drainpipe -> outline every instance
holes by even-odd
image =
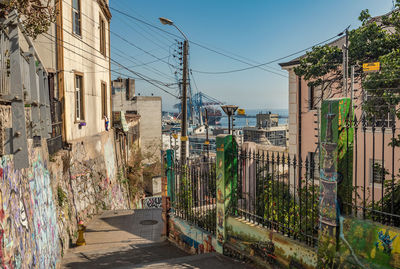
[[[298,152],[299,162],[302,155],[302,147],[301,143],[302,139],[301,135],[302,123],[301,119],[302,120],[301,116],[302,110],[301,108],[302,104],[302,95],[301,78],[302,77],[298,76],[298,131],[297,129],[298,137],[298,142],[297,140],[298,146]],[[300,186],[300,182],[302,169],[299,166],[298,172],[299,188]]]

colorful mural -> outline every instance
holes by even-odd
[[[226,225],[225,222],[231,202],[235,200],[231,197],[233,194],[232,190],[236,189],[237,185],[237,144],[232,135],[219,135],[216,140],[217,154],[216,180],[217,192],[217,239],[218,243],[217,250],[220,254],[223,252],[223,243],[225,242],[226,234],[225,229]]]
[[[400,230],[392,227],[387,227],[380,224],[367,221],[349,218],[341,218],[341,236],[340,251],[341,263],[349,265],[347,267],[356,266],[363,268],[400,268]]]
[[[215,252],[215,249],[217,242],[216,238],[209,233],[201,229],[195,227],[178,218],[171,216],[169,220],[169,234],[170,238],[183,248],[192,253],[196,254],[212,252]]]
[[[320,221],[319,246],[318,250],[320,267],[331,267],[338,263],[337,258],[339,230],[339,217],[342,213],[347,214],[351,212],[351,208],[346,204],[351,204],[352,187],[353,133],[352,121],[350,117],[351,103],[349,98],[325,100],[321,104],[320,153]]]
[[[317,262],[317,254],[315,250],[304,245],[272,231],[257,225],[252,225],[246,221],[236,218],[228,217],[226,222],[227,228],[227,242],[224,247],[224,253],[230,256],[241,259],[245,257],[263,266],[273,266],[273,268],[316,268]]]
[[[58,236],[58,230],[56,208],[55,202],[54,204],[49,171],[47,169],[47,162],[42,159],[43,154],[41,148],[36,148],[30,152],[31,167],[28,169],[18,170],[14,170],[12,156],[3,156],[0,161],[0,262],[1,268],[56,268],[58,262],[61,254]]]

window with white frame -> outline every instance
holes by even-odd
[[[73,33],[77,34],[77,35],[81,36],[81,5],[80,0],[72,0],[72,19]]]
[[[83,76],[81,75],[76,74],[75,77],[75,102],[76,102],[75,106],[75,110],[76,120],[79,121],[83,121],[84,119],[84,100],[83,81]]]

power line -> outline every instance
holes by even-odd
[[[181,39],[181,37],[172,33],[169,32],[161,28],[151,24],[143,20],[137,18],[131,15],[117,9],[111,7],[109,8],[123,15],[140,22],[157,29],[163,32],[171,35],[177,38]],[[206,49],[213,52],[231,59],[244,63],[251,66],[255,66],[252,64],[247,62],[228,55],[226,54],[207,47],[203,45],[196,42],[190,40],[189,42],[198,46],[204,49]],[[259,66],[257,67],[265,71],[287,78],[287,76],[282,74],[277,73],[273,71],[265,69],[265,67]],[[268,67],[266,68],[270,68],[272,67]]]
[[[124,69],[134,74],[150,84],[151,84],[156,87],[168,94],[174,97],[179,99],[179,97],[162,88],[156,84],[151,81],[152,80],[143,75],[130,69],[119,63],[109,57],[106,56],[108,59]],[[68,48],[63,45],[62,46],[63,48],[85,59],[90,62],[91,62],[105,69],[107,69],[111,71],[110,69],[99,64],[86,57],[85,57],[81,54],[79,54],[73,50]],[[100,57],[90,52],[84,50],[64,40],[62,40],[64,44],[65,43],[83,51],[93,56],[98,57]],[[60,40],[58,38],[47,33],[44,34],[47,35],[58,40]],[[92,48],[91,46],[83,41],[80,41],[83,43]],[[51,41],[53,41],[52,39],[46,36],[43,36]],[[125,74],[115,71],[112,72],[118,73],[122,75],[126,75]]]
[[[114,35],[128,44],[145,53],[155,58],[164,63],[169,64],[169,63],[165,61],[161,58],[156,56],[148,51],[145,50],[136,45],[124,38],[120,35],[114,32],[109,29],[109,32]],[[80,12],[82,15],[86,17],[93,22],[98,25],[100,24],[94,20],[90,17],[84,13],[82,12]],[[63,1],[64,3],[71,7],[72,7],[71,5],[64,0]]]
[[[251,69],[258,68],[258,67],[266,65],[277,62],[282,60],[293,56],[313,48],[314,47],[328,42],[342,35],[345,32],[342,32],[328,39],[313,45],[313,46],[307,48],[285,56],[279,58],[268,62],[252,66],[246,68],[230,70],[226,71],[214,71],[216,72],[207,71],[191,70],[198,73],[207,74],[225,74],[230,73],[239,72]]]
[[[168,65],[170,65],[170,64],[162,59],[147,51],[139,47],[126,39],[118,34],[110,31],[111,33],[112,34],[116,36],[122,40],[123,40],[127,43],[136,48],[151,56]]]
[[[92,49],[96,51],[97,51],[97,49],[93,47],[93,46],[82,40],[80,41]],[[91,53],[91,55],[96,57],[100,59],[104,59],[104,57],[111,58],[104,55],[96,55]],[[166,74],[153,67],[150,67],[160,74],[163,74],[169,78],[171,78]],[[73,46],[79,49],[81,48],[75,46],[72,44],[65,41],[62,41]],[[73,37],[74,37],[74,35],[67,31],[65,31],[65,32]],[[57,23],[55,23],[56,27],[61,28]],[[163,60],[163,58],[160,58],[156,60]],[[132,58],[136,60],[133,56],[129,56]],[[90,18],[92,21],[96,23],[95,21]],[[163,85],[164,84],[161,82],[159,84]],[[123,58],[126,56],[120,56]],[[144,64],[143,62],[138,60],[138,61],[143,63]],[[46,33],[44,34],[48,34],[48,35],[50,34]],[[158,80],[154,80],[152,81],[156,81]],[[123,53],[125,52],[120,51]],[[165,87],[167,84],[164,85]],[[146,69],[150,70],[147,68],[146,68]],[[90,53],[89,51],[88,53]]]
[[[263,63],[257,65],[253,65],[249,63],[228,55],[226,54],[210,48],[191,40],[189,42],[198,46],[205,49],[224,56],[237,61],[250,65],[249,67],[240,69],[226,71],[212,72],[196,70],[191,70],[198,73],[209,74],[223,74],[243,71],[255,68],[260,68],[264,66],[284,59],[295,55],[305,51],[314,47],[330,41],[338,37],[339,36],[343,35],[344,31],[342,32],[335,36],[314,45],[308,48],[302,50],[283,57],[277,59],[269,62]],[[109,7],[114,11],[135,20],[156,29],[167,34],[175,37],[176,38],[182,39],[182,37],[172,33],[152,24],[117,9]],[[278,73],[268,70],[264,70],[276,74]],[[281,76],[281,74],[277,74]]]
[[[135,23],[135,25],[151,36],[155,39],[161,43],[166,44],[165,41],[161,41],[158,37],[153,34],[154,32],[160,37],[164,39],[170,44],[170,43],[175,41],[177,39],[170,38],[172,39],[168,39],[171,37],[167,37],[163,35],[158,35],[160,33],[147,25],[144,25],[136,21],[131,21]],[[125,7],[120,8],[120,10],[128,8],[128,10],[129,12],[138,14],[140,16],[137,12],[128,6],[123,6]],[[117,2],[114,1],[113,4],[118,6],[120,5],[116,4]],[[146,29],[141,27],[141,25],[143,25]],[[151,30],[149,31],[147,30]]]
[[[164,77],[168,79],[174,79],[174,78],[163,72],[153,67],[150,67],[144,66],[141,68],[143,68]],[[120,57],[121,59],[126,60],[127,60],[126,57],[127,56],[139,62],[143,63],[143,62],[133,57],[128,55],[124,55],[116,52],[115,51],[112,53]],[[119,50],[118,50],[119,52],[124,53],[123,51]],[[159,61],[158,59],[157,61]]]

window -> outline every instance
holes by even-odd
[[[105,57],[106,55],[106,35],[105,22],[100,14],[99,18],[99,22],[100,38],[100,51]]]
[[[314,86],[309,86],[308,89],[308,102],[309,110],[311,110],[315,109],[315,90]]]
[[[75,92],[76,110],[75,112],[76,116],[76,120],[79,121],[83,121],[84,119],[84,100],[83,81],[83,76],[81,75],[76,74],[75,77]]]
[[[373,159],[370,159],[370,177],[369,175],[370,180],[370,184],[374,183],[375,184],[380,184],[383,182],[382,171],[382,162],[381,160],[377,160],[375,159],[373,164]],[[384,174],[386,174],[386,171],[384,171]]]
[[[103,119],[105,115],[106,116],[108,117],[107,112],[107,86],[105,82],[101,82],[101,101],[102,113],[102,117]]]
[[[390,128],[394,125],[395,121],[394,113],[395,109],[382,98],[378,96],[374,96],[368,93],[364,95],[364,103],[369,107],[371,111],[366,111],[366,126],[369,127],[375,126],[376,127],[383,127]],[[371,116],[374,115],[374,117]]]
[[[81,36],[81,15],[80,4],[80,0],[72,0],[72,15],[73,33],[74,33],[80,36]]]

